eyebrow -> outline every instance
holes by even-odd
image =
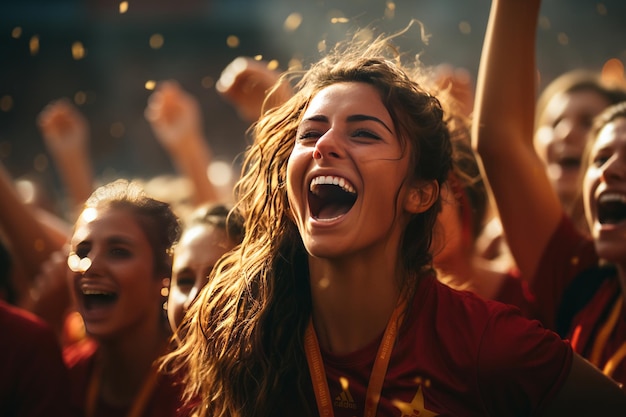
[[[347,117],[346,121],[348,122],[371,121],[375,122],[381,125],[388,131],[393,134],[392,130],[380,119],[376,117],[367,115],[359,114],[355,114],[357,115],[352,115]],[[313,121],[328,122],[328,117],[321,115],[314,115],[310,117],[303,120],[306,121]]]

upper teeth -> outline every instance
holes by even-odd
[[[626,204],[626,195],[615,193],[608,193],[601,196],[600,196],[598,201],[601,203],[619,202],[622,203]]]
[[[351,193],[357,193],[355,189],[348,181],[343,178],[334,176],[318,176],[313,179],[310,186],[310,190],[313,191],[314,186],[319,185],[325,184],[334,185],[341,187],[345,191]]]

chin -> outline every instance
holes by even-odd
[[[626,242],[619,247],[615,247],[615,243],[602,242],[596,241],[595,245],[597,254],[602,260],[615,264],[624,264],[626,261]]]

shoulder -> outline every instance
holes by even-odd
[[[22,337],[31,337],[43,334],[49,334],[53,335],[52,331],[46,323],[42,319],[26,310],[20,308],[0,301],[0,321],[3,331],[7,332],[11,335],[18,334]]]

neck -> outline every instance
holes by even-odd
[[[100,345],[99,353],[102,367],[100,393],[105,402],[113,406],[122,406],[130,404],[138,393],[151,372],[154,362],[162,355],[167,344],[167,336],[160,323],[152,329],[132,330],[127,332],[125,336],[110,340],[99,341]]]
[[[382,334],[392,313],[398,302],[399,294],[398,285],[399,277],[397,268],[383,263],[369,262],[338,263],[311,257],[310,262],[311,289],[313,302],[313,322],[321,348],[336,354],[346,354],[363,347]]]

